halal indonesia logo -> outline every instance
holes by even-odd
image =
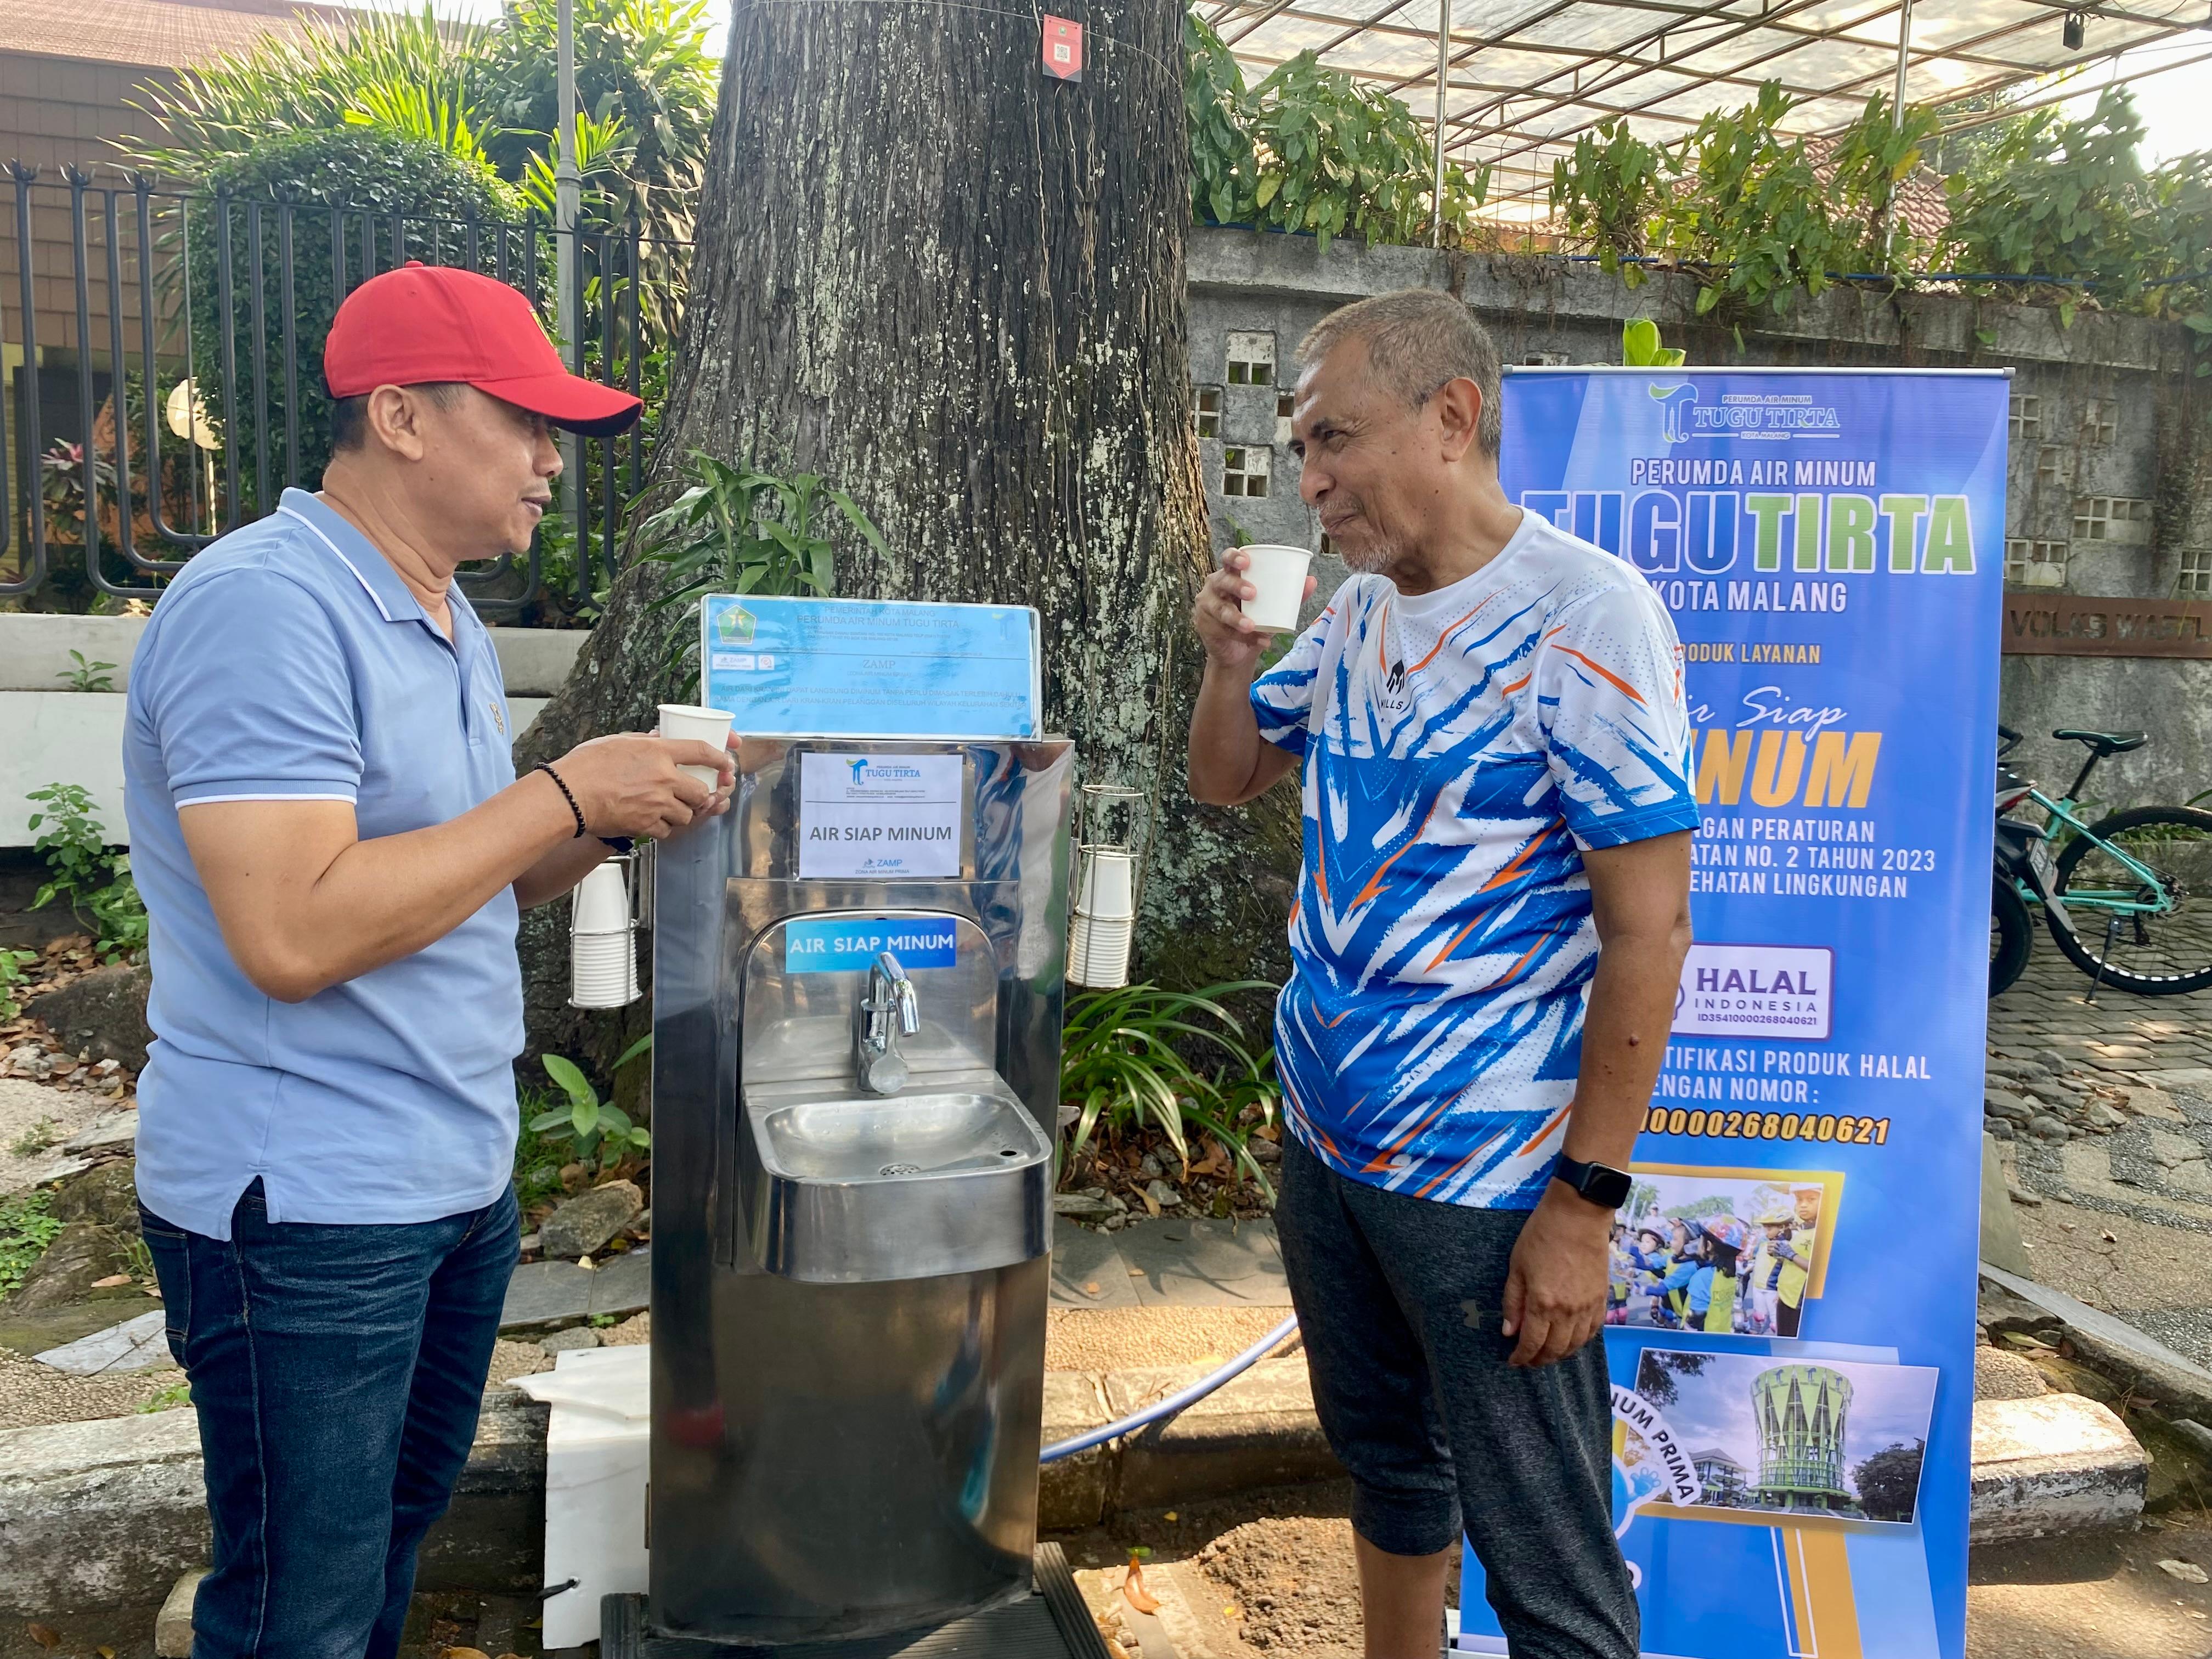
[[[1832,1034],[1833,951],[1823,947],[1698,943],[1692,945],[1682,971],[1672,1030],[1677,1035],[1759,1036],[1781,1039],[1825,1040]]]
[[[1661,405],[1662,440],[1671,446],[1701,438],[1729,437],[1760,441],[1788,442],[1796,440],[1832,440],[1843,435],[1837,408],[1816,404],[1810,393],[1724,393],[1713,404],[1702,403],[1695,385],[1665,386],[1648,383],[1648,395]]]

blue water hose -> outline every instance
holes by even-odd
[[[1040,1464],[1049,1464],[1176,1415],[1252,1367],[1297,1330],[1297,1317],[1288,1317],[1256,1344],[1215,1371],[1171,1396],[1126,1418],[1045,1448],[1040,1456]]]

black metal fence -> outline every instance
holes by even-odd
[[[413,259],[476,270],[521,289],[554,332],[562,239],[574,238],[567,273],[574,337],[556,342],[574,370],[647,398],[647,422],[616,438],[578,440],[559,515],[550,516],[527,553],[466,568],[460,581],[478,610],[509,621],[571,622],[617,572],[623,507],[639,489],[689,246],[643,238],[635,227],[560,231],[535,210],[514,222],[373,213],[338,202],[161,191],[143,175],[106,183],[73,167],[50,179],[34,167],[8,163],[13,208],[0,231],[0,273],[12,259],[14,281],[0,286],[0,598],[52,609],[88,608],[101,600],[151,600],[194,551],[274,507],[284,486],[316,486],[327,451],[328,399],[321,382],[321,346],[337,304],[365,279]]]

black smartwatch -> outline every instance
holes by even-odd
[[[617,855],[626,855],[633,850],[634,842],[631,837],[611,836],[597,837]]]
[[[1576,1161],[1562,1154],[1557,1158],[1552,1176],[1588,1201],[1607,1211],[1618,1210],[1629,1199],[1632,1181],[1629,1172],[1601,1164]]]

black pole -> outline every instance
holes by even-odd
[[[80,414],[82,424],[83,544],[88,570],[96,586],[100,579],[99,561],[100,537],[97,507],[96,446],[94,441],[94,412],[92,364],[89,347],[88,253],[83,198],[91,179],[84,171],[70,164],[63,171],[70,190],[71,240]]]
[[[25,593],[42,586],[48,570],[44,519],[39,354],[37,341],[33,246],[29,191],[40,172],[36,166],[11,161],[6,168],[15,185],[16,241],[19,256],[19,290],[24,325],[23,363],[20,372],[24,396],[23,430],[27,463],[24,486],[28,512],[28,574],[13,583],[0,584],[0,593]]]

